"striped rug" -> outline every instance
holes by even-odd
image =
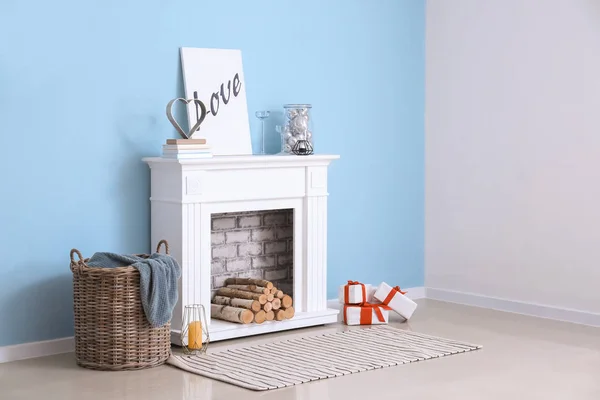
[[[394,366],[476,350],[481,346],[398,329],[385,325],[281,341],[269,344],[258,345],[195,356],[173,355],[168,359],[167,363],[190,372],[252,390],[269,390],[282,388],[321,379],[331,378],[376,369]],[[272,366],[268,370],[264,369],[265,361]]]

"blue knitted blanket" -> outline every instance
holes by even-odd
[[[114,268],[124,266],[133,266],[140,272],[140,294],[144,312],[148,321],[152,327],[161,327],[171,320],[173,310],[178,300],[178,281],[181,276],[181,268],[175,259],[167,254],[153,253],[149,258],[145,258],[133,255],[124,255],[107,252],[96,252],[86,264],[91,267]]]

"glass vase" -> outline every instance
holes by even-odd
[[[314,148],[313,137],[313,124],[310,112],[313,107],[309,104],[284,104],[284,124],[277,128],[281,136],[281,153],[286,154],[298,154],[299,150],[306,154],[310,154]],[[304,151],[310,149],[310,153]]]
[[[205,310],[203,306],[199,304],[185,305],[181,333],[181,343],[184,353],[190,355],[204,354],[206,351],[210,341],[208,329],[208,324],[206,319]]]

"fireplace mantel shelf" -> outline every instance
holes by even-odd
[[[159,157],[153,157],[143,158],[143,161],[152,166],[152,164],[178,164],[191,167],[197,166],[205,168],[216,169],[222,169],[246,167],[250,168],[279,167],[310,166],[325,166],[329,164],[334,160],[339,159],[340,155],[318,154],[307,156],[281,155],[251,155],[229,156],[213,156],[212,158],[192,159],[185,159],[181,160]]]
[[[211,158],[182,160],[154,157],[142,158],[151,168],[151,242],[156,243],[162,239],[168,240],[171,253],[181,264],[182,270],[178,302],[174,310],[171,325],[173,342],[178,344],[185,304],[199,304],[206,305],[211,340],[220,340],[338,322],[338,310],[327,309],[327,220],[328,166],[340,156],[315,154],[308,156],[280,155],[216,156]],[[297,314],[291,320],[245,325],[210,319],[212,254],[211,233],[212,215],[221,213],[293,209],[293,304]]]

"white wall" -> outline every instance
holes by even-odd
[[[426,75],[426,286],[591,312],[600,313],[600,0],[427,0]]]

